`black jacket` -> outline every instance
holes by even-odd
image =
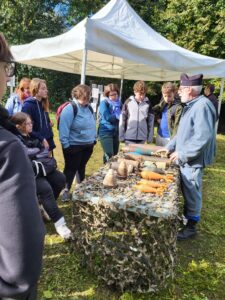
[[[40,275],[42,263],[42,255],[45,231],[43,222],[40,215],[37,201],[35,183],[33,172],[30,162],[24,151],[23,147],[17,137],[0,125],[0,218],[0,243],[1,247],[0,256],[0,298],[7,297],[20,300],[22,296],[26,296],[37,282]],[[0,124],[7,124],[7,120],[0,114]]]

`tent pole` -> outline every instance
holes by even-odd
[[[121,76],[120,90],[120,100],[122,97],[123,89],[124,75]]]
[[[224,84],[225,78],[222,78],[221,80],[221,84],[219,97],[218,110],[218,116],[220,116],[221,107],[223,95],[224,88]],[[216,133],[218,130],[219,117],[218,120],[216,124]]]
[[[87,57],[87,49],[83,49],[82,65],[81,76],[81,84],[85,84],[86,71]]]

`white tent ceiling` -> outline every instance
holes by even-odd
[[[142,20],[125,0],[112,0],[91,18],[86,18],[66,33],[50,38],[36,40],[29,44],[11,47],[12,52],[16,61],[29,65],[72,73],[81,74],[84,48],[87,52],[86,74],[99,77],[120,78],[138,80],[158,81],[175,80],[179,79],[181,73],[184,72],[190,74],[203,73],[205,78],[225,77],[225,60],[210,57],[201,55],[182,48],[167,40],[151,28]]]

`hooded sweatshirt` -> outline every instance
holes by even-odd
[[[12,125],[5,119],[5,112],[0,109],[0,189],[1,193],[0,202],[0,243],[1,247],[0,256],[0,300],[4,297],[16,299],[25,299],[30,290],[36,285],[40,275],[42,262],[42,255],[45,231],[43,222],[40,215],[36,194],[35,179],[31,165],[24,151],[23,147],[17,137],[3,127],[12,128]]]
[[[130,140],[145,141],[152,142],[153,138],[154,122],[154,117],[151,104],[148,98],[146,97],[140,102],[136,101],[135,97],[131,96],[130,98],[126,100],[123,106],[121,116],[120,114],[119,133],[119,141]]]
[[[72,99],[74,100],[77,106],[77,113],[75,118],[74,113],[72,105],[68,105],[63,109],[60,117],[59,130],[59,137],[63,148],[65,149],[73,145],[88,145],[93,144],[96,140],[96,124],[94,116],[89,107],[80,105],[76,99]]]
[[[36,137],[42,141],[45,139],[48,141],[49,145],[49,149],[50,151],[54,149],[55,148],[55,144],[53,138],[53,134],[48,113],[44,111],[43,106],[42,108],[42,103],[35,98],[34,97],[30,97],[26,99],[22,108],[22,112],[29,114],[33,122],[33,127],[32,136]]]

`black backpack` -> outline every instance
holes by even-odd
[[[59,129],[59,127],[60,117],[63,110],[67,105],[71,104],[73,108],[74,115],[74,119],[76,116],[78,111],[77,104],[73,101],[68,101],[64,103],[59,106],[56,112],[57,129]],[[92,114],[94,115],[94,112],[92,107],[89,103],[88,106],[88,107]]]

